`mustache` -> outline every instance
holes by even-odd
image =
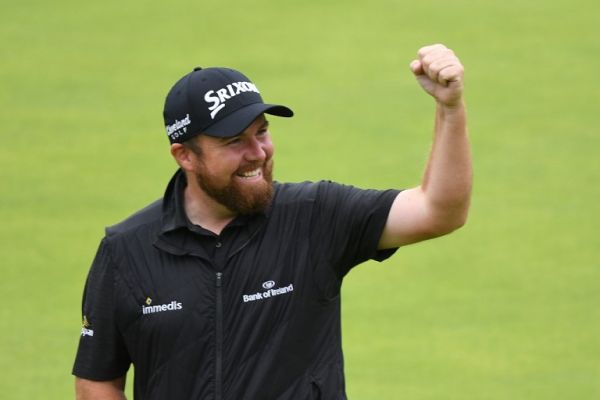
[[[235,173],[242,173],[252,171],[261,168],[266,170],[272,168],[273,164],[273,160],[269,159],[262,162],[257,162],[249,163],[245,164],[237,169]]]

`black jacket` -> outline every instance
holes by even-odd
[[[354,266],[370,258],[382,260],[394,251],[377,252],[377,244],[397,191],[367,191],[328,182],[293,184],[276,184],[273,204],[265,213],[236,219],[218,236],[190,224],[183,211],[182,194],[186,178],[179,171],[170,183],[164,198],[107,230],[89,274],[83,300],[84,325],[73,372],[76,376],[96,380],[110,380],[125,374],[132,362],[135,366],[135,399],[258,399],[346,399],[341,344],[339,295],[342,278]]]

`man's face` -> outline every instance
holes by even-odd
[[[194,171],[195,178],[201,189],[210,197],[236,214],[245,215],[262,211],[268,207],[272,199],[272,176],[273,162],[272,158],[274,150],[268,130],[268,122],[262,114],[240,135],[230,138],[217,138],[199,134],[195,142],[200,149],[200,154],[196,154],[197,162]]]

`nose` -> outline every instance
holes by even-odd
[[[249,138],[245,155],[246,160],[251,161],[264,161],[268,158],[268,153],[267,144],[262,142],[253,136],[252,138]]]

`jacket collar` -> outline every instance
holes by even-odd
[[[210,235],[208,232],[192,224],[187,217],[184,206],[184,191],[187,184],[186,176],[182,170],[178,169],[169,182],[165,191],[162,204],[162,213],[161,228],[157,238],[154,244],[161,249],[175,255],[182,255],[189,254],[208,259],[208,255],[204,251],[203,247],[198,244],[198,240],[202,240],[202,236]],[[237,216],[227,227],[246,227],[249,240],[262,226],[268,217],[269,209],[265,212],[249,216]]]
[[[184,202],[184,191],[187,184],[186,176],[181,169],[178,169],[169,182],[165,191],[162,204],[162,226],[161,233],[166,233],[181,228],[186,228],[189,222],[185,213]]]

